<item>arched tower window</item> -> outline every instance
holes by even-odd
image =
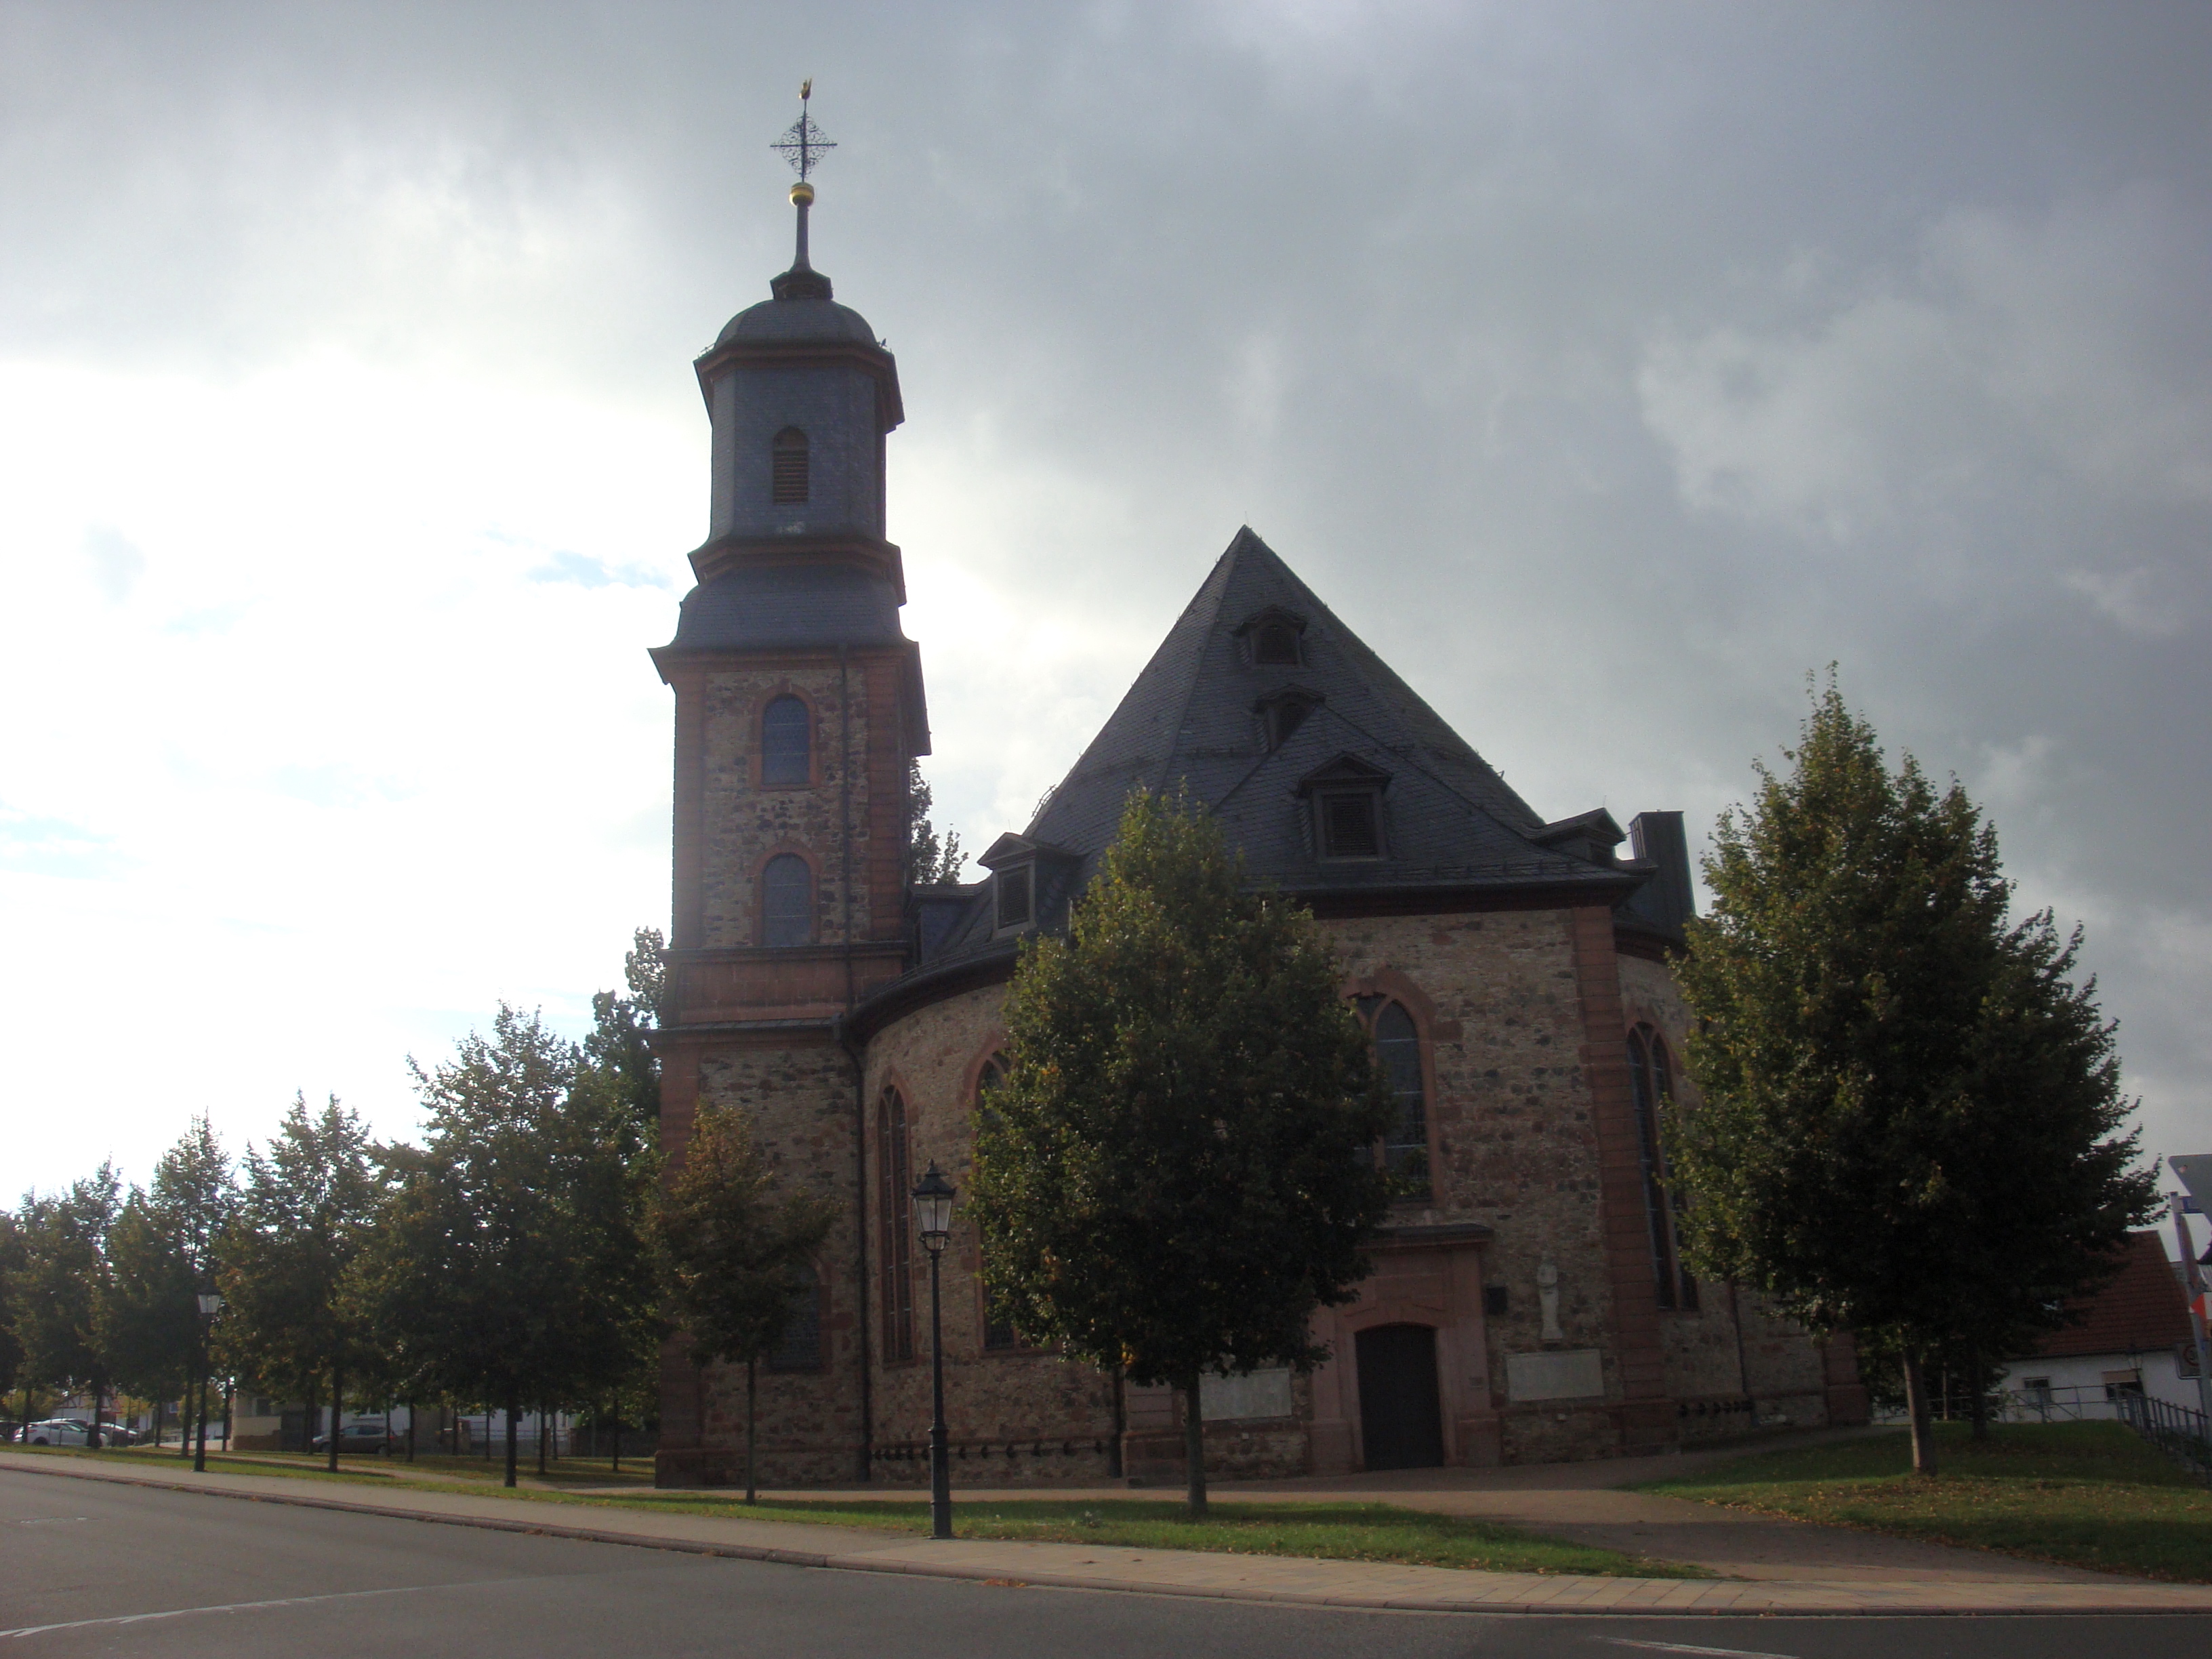
[[[810,499],[810,447],[805,433],[795,428],[785,428],[775,435],[772,447],[772,501],[777,504],[804,504]]]
[[[1418,1028],[1409,1011],[1396,1000],[1371,994],[1356,1000],[1359,1015],[1372,1034],[1377,1059],[1398,1110],[1376,1150],[1377,1161],[1393,1177],[1402,1197],[1426,1197],[1431,1190],[1425,1086]]]
[[[902,1097],[896,1087],[886,1087],[879,1099],[878,1127],[878,1150],[881,1289],[884,1354],[888,1361],[906,1361],[914,1358],[911,1176],[907,1114]]]
[[[763,712],[761,739],[761,783],[765,786],[805,785],[811,781],[811,714],[804,700],[787,694],[772,699]]]
[[[762,944],[771,948],[809,945],[815,942],[815,911],[812,872],[805,859],[788,853],[769,859],[761,877]]]
[[[1659,1305],[1663,1309],[1693,1310],[1698,1306],[1696,1283],[1680,1265],[1675,1218],[1679,1199],[1670,1196],[1666,1188],[1666,1170],[1659,1118],[1672,1095],[1671,1061],[1664,1039],[1649,1025],[1638,1025],[1627,1034],[1627,1054],[1637,1119],[1644,1194]]]
[[[983,1346],[988,1352],[1017,1350],[1023,1345],[1012,1321],[995,1316],[986,1291],[984,1301]],[[1005,1055],[995,1053],[986,1060],[978,1075],[975,1095],[975,1109],[979,1116],[993,1113],[989,1103],[992,1093],[1005,1081],[1009,1069]]]

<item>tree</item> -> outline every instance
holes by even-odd
[[[678,1169],[656,1209],[657,1231],[664,1257],[672,1315],[685,1334],[694,1366],[742,1360],[746,1370],[746,1502],[757,1501],[756,1433],[757,1364],[783,1340],[800,1297],[815,1293],[814,1260],[840,1212],[830,1197],[802,1190],[777,1191],[775,1173],[757,1146],[743,1112],[709,1103],[698,1112]]]
[[[102,1345],[98,1311],[106,1294],[109,1272],[106,1246],[118,1209],[120,1184],[111,1163],[104,1161],[98,1171],[52,1198],[27,1197],[19,1216],[22,1234],[22,1267],[13,1280],[16,1291],[14,1329],[22,1349],[24,1384],[92,1393],[94,1419],[87,1444],[98,1446],[100,1411],[111,1382],[109,1358]]]
[[[957,883],[965,862],[957,831],[945,831],[941,840],[929,817],[933,802],[931,787],[923,777],[918,762],[910,762],[908,783],[907,880],[910,886]]]
[[[1724,813],[1704,870],[1716,899],[1710,917],[1692,921],[1677,976],[1697,1020],[1687,1060],[1702,1102],[1672,1112],[1668,1127],[1675,1179],[1690,1200],[1682,1223],[1687,1258],[1700,1272],[1755,1285],[1783,1311],[1818,1332],[1853,1328],[1898,1352],[1913,1422],[1915,1468],[1935,1472],[1923,1360],[1945,1342],[1973,1348],[2051,1322],[2058,1301],[2091,1291],[2112,1269],[2129,1229],[2150,1213],[2154,1178],[2129,1170],[2136,1156],[2110,1024],[2099,1014],[2094,982],[2074,984],[2081,934],[2062,939],[2046,911],[2008,924],[2011,885],[2002,876],[1996,836],[1956,782],[1940,794],[1910,757],[1892,774],[1869,725],[1850,713],[1832,680],[1814,700],[1786,776],[1760,766],[1754,805]]]
[[[368,1322],[358,1290],[355,1268],[383,1193],[375,1152],[360,1119],[332,1096],[320,1112],[311,1115],[302,1097],[296,1097],[264,1154],[248,1152],[242,1194],[221,1244],[224,1346],[243,1372],[315,1400],[321,1376],[328,1376],[331,1407],[329,1467],[336,1470],[347,1375],[366,1361]]]
[[[984,1274],[998,1306],[1030,1336],[1142,1383],[1171,1382],[1184,1396],[1191,1513],[1206,1510],[1200,1377],[1280,1363],[1306,1370],[1324,1356],[1308,1332],[1314,1310],[1349,1301],[1370,1269],[1361,1244],[1388,1210],[1387,1180],[1366,1154],[1390,1118],[1390,1104],[1364,1031],[1340,990],[1340,964],[1307,911],[1269,892],[1251,890],[1217,823],[1188,805],[1137,793],[1065,941],[1044,937],[1025,946],[1006,1005],[1011,1069],[979,1115],[969,1205],[982,1237]]]
[[[183,1395],[187,1406],[186,1452],[189,1455],[191,1393],[198,1389],[204,1443],[208,1358],[197,1297],[216,1287],[216,1247],[238,1200],[228,1163],[206,1116],[195,1116],[184,1137],[161,1158],[148,1191],[132,1190],[110,1231],[108,1250],[111,1267],[107,1296],[100,1312],[104,1337],[119,1384],[156,1399]]]
[[[642,1224],[655,1166],[615,1073],[581,1065],[578,1048],[546,1030],[538,1017],[501,1006],[489,1038],[471,1032],[453,1061],[433,1071],[413,1067],[429,1117],[427,1146],[394,1165],[398,1182],[364,1276],[380,1330],[408,1332],[409,1348],[393,1361],[416,1385],[498,1403],[507,1411],[506,1484],[516,1484],[516,1423],[523,1407],[592,1398],[630,1370],[654,1318],[651,1260]]]
[[[24,1290],[23,1279],[27,1261],[27,1244],[24,1227],[15,1212],[0,1209],[0,1409],[5,1409],[7,1390],[21,1382],[24,1401],[20,1420],[30,1421],[30,1391],[33,1384],[25,1366],[27,1351],[16,1328]],[[26,1212],[33,1200],[25,1199]]]
[[[643,927],[635,930],[632,948],[624,957],[624,975],[628,995],[605,990],[592,996],[593,1028],[582,1042],[585,1061],[611,1079],[642,1146],[657,1146],[660,1076],[658,1059],[652,1047],[652,1034],[660,1023],[666,986],[663,936],[657,928]]]

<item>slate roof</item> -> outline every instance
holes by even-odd
[[[750,649],[908,644],[900,623],[898,599],[891,580],[847,564],[740,565],[693,589],[682,603],[677,632],[668,649]]]
[[[1111,839],[1132,790],[1185,791],[1220,818],[1255,874],[1308,898],[1379,896],[1393,890],[1587,888],[1592,902],[1615,902],[1644,875],[1538,844],[1546,823],[1488,763],[1334,615],[1249,527],[1241,529],[1127,695],[1023,835],[1076,855],[1038,861],[1035,912],[1041,926],[1057,925]],[[1324,860],[1316,856],[1301,781],[1346,761],[1388,774],[1382,798],[1389,857],[1370,861]],[[1011,940],[994,940],[987,882],[957,922],[942,929],[930,963],[1012,951]],[[1299,663],[1257,665],[1240,638],[1240,627],[1264,613],[1285,613],[1303,622]],[[1304,694],[1309,711],[1287,739],[1270,752],[1255,703],[1291,690]]]
[[[727,323],[715,342],[716,349],[738,340],[781,344],[825,342],[851,343],[874,347],[878,338],[862,314],[828,298],[793,297],[763,301],[737,314]]]
[[[2094,1297],[2067,1302],[2065,1314],[2080,1321],[2046,1336],[2035,1346],[2031,1357],[2054,1358],[2164,1352],[2192,1340],[2185,1298],[2157,1232],[2148,1231],[2130,1232],[2118,1276]]]

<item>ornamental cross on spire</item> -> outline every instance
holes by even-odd
[[[826,150],[836,147],[811,120],[806,110],[811,85],[811,77],[802,82],[801,91],[802,107],[800,116],[770,148],[781,153],[805,182]]]

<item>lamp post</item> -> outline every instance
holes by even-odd
[[[224,1297],[214,1292],[200,1292],[196,1298],[201,1318],[200,1362],[198,1365],[197,1432],[193,1463],[194,1471],[198,1474],[205,1471],[207,1416],[207,1374],[209,1358],[208,1334],[214,1319],[224,1307]]]
[[[948,1243],[956,1189],[932,1162],[913,1191],[918,1231],[930,1261],[932,1342],[933,1413],[930,1441],[932,1537],[937,1540],[952,1538],[949,1463],[944,1389],[940,1286],[941,1256]]]

